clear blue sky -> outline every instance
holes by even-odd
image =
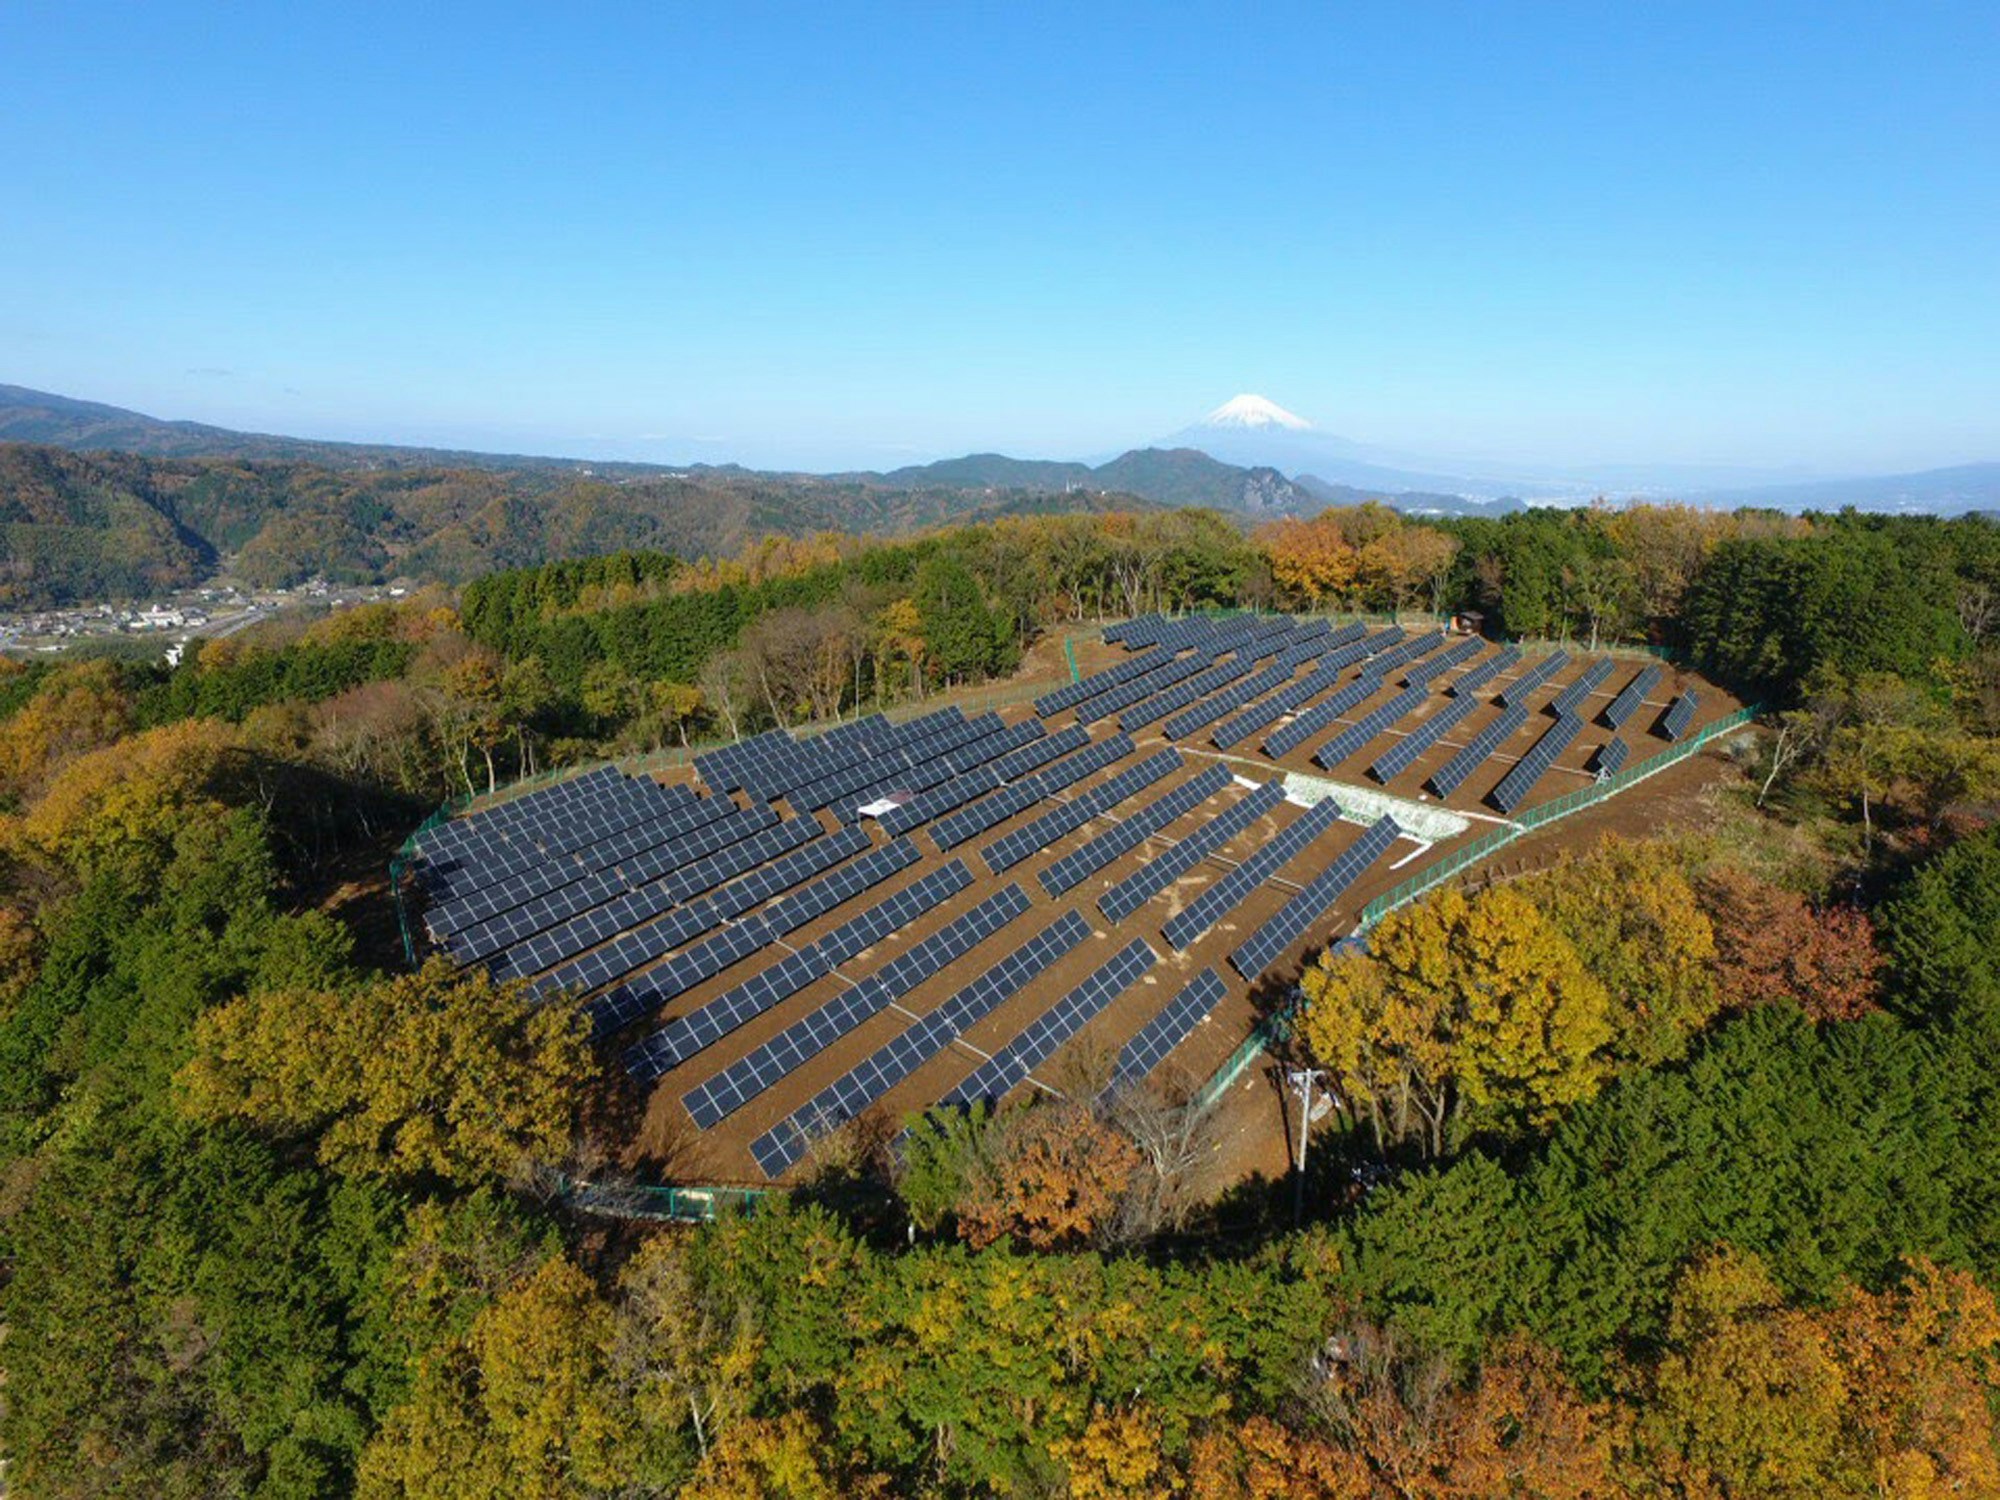
[[[0,227],[0,379],[181,417],[304,434],[654,458],[835,465],[989,449],[1058,457],[1111,451],[1170,431],[1239,390],[1260,391],[1340,434],[1419,450],[1575,462],[1627,459],[1887,469],[2000,457],[2000,6],[1898,4],[1005,6],[507,5],[107,5],[14,0],[0,24],[0,140],[9,179]]]

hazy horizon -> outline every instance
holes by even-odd
[[[1698,464],[1829,475],[1929,469],[2000,457],[2000,97],[2000,17],[1986,7],[1682,7],[1669,14],[1405,10],[1375,15],[1098,8],[1060,21],[875,7],[690,15],[627,7],[575,17],[452,9],[374,14],[225,12],[172,5],[39,7],[16,19],[0,72],[0,111],[22,203],[0,243],[0,380],[178,419],[306,437],[574,456],[816,469],[892,466],[979,451],[1084,460],[1160,439],[1239,391],[1261,391],[1330,433],[1436,462],[1473,458],[1532,469]]]

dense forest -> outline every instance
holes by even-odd
[[[2000,531],[1988,523],[1639,509],[1544,512],[1426,526],[1365,506],[1249,531],[1208,512],[1014,516],[882,544],[834,534],[759,540],[693,561],[645,550],[542,565],[203,645],[175,669],[102,660],[0,667],[0,1443],[10,1493],[40,1497],[1130,1496],[1261,1497],[2000,1495]],[[631,1111],[575,1014],[435,961],[411,973],[383,932],[385,854],[435,801],[549,765],[850,713],[1000,677],[1053,637],[1143,609],[1481,610],[1490,632],[1670,646],[1768,711],[1707,824],[1607,844],[1515,881],[1444,889],[1309,965],[1292,1049],[1334,1080],[1347,1126],[1324,1131],[1295,1228],[1291,1185],[1251,1181],[1213,1202],[1189,1190],[1205,1118],[1171,1092],[919,1121],[899,1157],[886,1120],[823,1143],[796,1193],[696,1230],[584,1214],[562,1184],[603,1174]]]

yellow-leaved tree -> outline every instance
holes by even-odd
[[[1716,934],[1675,849],[1669,844],[1608,838],[1593,852],[1517,883],[1514,889],[1533,903],[1575,948],[1586,969],[1606,987],[1610,1000],[1613,1062],[1648,1067],[1683,1056],[1691,1036],[1712,1020],[1721,1004],[1714,978]]]
[[[569,1148],[576,1100],[595,1067],[584,1018],[570,1003],[536,1004],[520,985],[500,985],[436,957],[415,973],[338,990],[268,992],[240,998],[203,1014],[195,1026],[193,1057],[179,1073],[184,1108],[194,1119],[237,1120],[277,1134],[317,1133],[320,1159],[334,1171],[361,1177],[432,1176],[464,1184],[503,1178],[524,1166],[558,1161]]]
[[[1594,1094],[1605,1076],[1605,1051],[1612,1037],[1605,987],[1586,969],[1573,944],[1522,895],[1505,887],[1470,899],[1453,888],[1389,916],[1372,932],[1366,953],[1321,956],[1304,974],[1303,1040],[1355,1103],[1368,1111],[1380,1136],[1418,1134],[1433,1155],[1443,1151],[1447,1124],[1462,1103],[1478,1106],[1511,1123],[1545,1124],[1565,1107]]]

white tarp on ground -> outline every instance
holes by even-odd
[[[1311,806],[1331,796],[1346,820],[1370,825],[1386,814],[1391,815],[1406,833],[1431,844],[1462,835],[1471,825],[1470,820],[1443,807],[1391,795],[1378,790],[1287,771],[1283,782],[1286,799],[1303,806]]]

